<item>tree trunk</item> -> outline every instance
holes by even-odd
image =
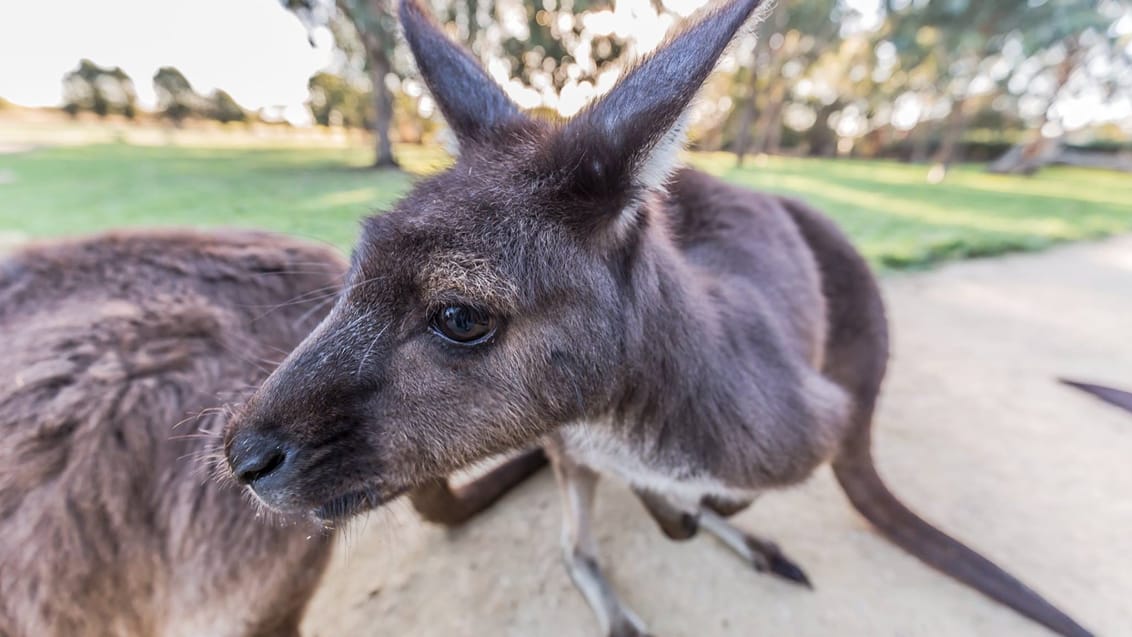
[[[1068,51],[1064,59],[1058,66],[1055,88],[1039,123],[1029,142],[1012,147],[1003,155],[988,165],[988,172],[1000,174],[1017,174],[1032,175],[1042,167],[1056,160],[1061,153],[1061,137],[1052,139],[1044,136],[1042,129],[1050,122],[1049,113],[1083,57],[1083,50],[1073,38],[1067,38],[1066,43]]]
[[[755,104],[757,95],[758,59],[752,61],[747,93],[740,114],[739,127],[735,142],[736,166],[742,167],[750,140],[751,128],[756,112]]]
[[[774,86],[774,90],[783,85],[781,67],[786,55],[781,48],[770,50],[769,60],[765,64],[757,52],[753,54],[749,82],[749,95],[740,119],[740,127],[736,145],[737,165],[742,166],[744,158],[748,151],[761,152],[760,147],[763,143],[763,133],[759,127],[759,122],[763,122],[765,111],[760,114],[756,108],[758,71],[761,68],[766,69],[766,76]],[[785,3],[777,3],[773,9],[773,13],[766,18],[764,25],[772,26],[768,33],[784,30],[787,24]],[[774,108],[775,94],[773,90],[767,101],[766,109]],[[751,146],[751,131],[753,125],[756,130],[755,148]]]
[[[785,100],[777,101],[769,118],[768,129],[765,134],[766,146],[762,151],[772,155],[780,154],[781,144],[783,124],[783,119]]]
[[[954,162],[960,159],[959,150],[962,137],[967,127],[966,104],[966,98],[958,98],[953,102],[951,110],[947,118],[941,139],[941,144],[934,159],[936,164],[940,165],[945,170]]]
[[[389,62],[383,51],[379,51],[380,55],[372,56],[370,63],[376,114],[374,122],[374,133],[376,149],[374,168],[397,168],[398,164],[393,154],[390,132],[393,116],[393,105],[392,96],[386,84],[385,79],[389,72],[390,68]]]
[[[998,159],[990,163],[987,168],[988,172],[999,174],[1016,174],[1031,175],[1035,173],[1042,167],[1056,160],[1060,154],[1061,146],[1060,139],[1045,138],[1039,131],[1036,139],[1028,143],[1014,146]]]
[[[912,139],[912,147],[910,153],[909,161],[913,163],[923,163],[927,161],[929,155],[931,144],[931,127],[926,121],[922,120],[916,124],[911,133]]]
[[[475,42],[479,25],[478,24],[478,17],[479,5],[478,0],[467,0],[466,4],[467,12],[467,44],[469,48],[474,50]]]
[[[814,123],[806,133],[805,138],[809,156],[831,157],[836,155],[838,137],[835,131],[831,129],[828,120],[833,113],[841,109],[843,105],[839,98],[828,104],[822,106],[818,111]]]
[[[387,51],[392,49],[392,34],[386,33],[385,18],[389,17],[388,0],[336,0],[336,5],[340,11],[349,17],[358,33],[365,51],[371,77],[375,112],[374,126],[375,148],[375,159],[372,165],[376,168],[397,168],[398,164],[393,154],[390,133],[393,116],[393,99],[385,81],[392,68]]]
[[[787,84],[779,75],[774,75],[774,84],[769,96],[767,105],[759,116],[756,126],[756,137],[751,152],[758,153],[767,152],[772,135],[772,127],[781,121],[780,114],[783,108],[786,96]]]

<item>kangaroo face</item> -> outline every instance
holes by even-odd
[[[507,150],[473,151],[446,173],[423,182],[391,212],[366,220],[344,291],[328,318],[281,366],[251,401],[227,434],[228,451],[234,471],[270,506],[287,511],[314,511],[321,517],[337,517],[379,503],[429,476],[444,474],[477,459],[523,445],[561,423],[584,417],[588,405],[600,404],[619,357],[619,303],[612,269],[575,229],[554,217],[561,201],[525,184],[536,147],[518,142]],[[512,131],[518,137],[536,137],[543,129],[527,124]]]
[[[535,121],[523,116],[466,51],[449,41],[413,0],[404,0],[399,13],[421,73],[459,141],[461,154],[453,168],[421,183],[390,212],[366,221],[345,290],[327,319],[281,365],[228,428],[225,447],[232,473],[272,508],[335,519],[378,504],[408,488],[496,452],[529,444],[560,424],[603,413],[623,384],[627,341],[647,338],[637,318],[642,312],[665,313],[663,297],[646,302],[634,288],[657,272],[632,266],[655,247],[649,233],[663,233],[663,221],[642,207],[661,187],[675,163],[686,107],[747,12],[731,8],[696,26],[628,73],[609,95],[564,125]]]

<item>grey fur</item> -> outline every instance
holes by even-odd
[[[226,433],[230,462],[264,502],[281,510],[349,515],[487,455],[543,440],[553,459],[568,506],[565,513],[566,563],[603,624],[615,635],[632,635],[643,630],[601,575],[587,531],[589,493],[598,472],[615,475],[667,502],[659,510],[733,512],[748,504],[759,491],[796,484],[828,461],[853,504],[888,538],[935,567],[1065,636],[1089,633],[1009,574],[916,516],[893,496],[875,471],[870,452],[870,426],[888,355],[887,323],[876,282],[862,258],[832,222],[799,201],[734,187],[695,170],[676,170],[662,189],[641,173],[659,174],[656,156],[726,45],[757,5],[757,0],[731,0],[707,12],[628,73],[612,91],[568,123],[537,122],[494,107],[483,122],[472,117],[477,104],[498,104],[503,92],[468,67],[469,56],[447,41],[416,0],[402,0],[401,19],[433,93],[461,139],[461,154],[453,168],[422,182],[388,213],[368,220],[348,277],[353,286],[322,324],[273,374]],[[474,345],[456,345],[435,327],[439,309],[466,306],[492,317],[497,330]],[[235,458],[248,449],[280,448],[268,471]],[[774,571],[775,547],[750,535],[746,545]],[[711,528],[739,549],[736,532],[711,517]],[[802,571],[779,563],[781,575],[803,582]],[[672,535],[687,535],[667,518],[659,521]],[[472,85],[475,97],[466,105],[459,96]]]

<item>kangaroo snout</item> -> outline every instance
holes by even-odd
[[[284,511],[289,510],[287,493],[294,478],[297,453],[296,447],[285,439],[280,432],[249,428],[243,428],[232,432],[225,449],[226,458],[231,476],[240,484],[250,488],[263,503],[276,510]]]
[[[247,432],[235,436],[226,454],[232,474],[240,484],[253,487],[257,483],[261,483],[285,472],[281,471],[287,463],[288,458],[294,453],[278,435],[255,432]]]
[[[389,478],[380,461],[377,442],[381,437],[372,434],[365,424],[371,420],[369,395],[372,385],[364,385],[347,378],[321,376],[318,383],[309,383],[325,350],[318,341],[298,350],[294,359],[283,363],[228,422],[224,438],[224,453],[227,472],[231,479],[250,490],[264,506],[285,515],[312,516],[323,520],[342,517],[341,511],[357,512],[378,506],[399,491],[387,484]]]

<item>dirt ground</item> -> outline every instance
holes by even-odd
[[[986,554],[1101,635],[1131,634],[1132,618],[1132,416],[1054,382],[1061,375],[1132,388],[1132,236],[1029,255],[956,264],[929,273],[892,276],[883,281],[893,325],[894,355],[876,426],[880,469],[896,492],[929,519]],[[708,536],[677,544],[663,538],[624,486],[606,481],[600,489],[596,525],[606,565],[618,589],[658,637],[705,637],[729,635],[855,636],[1042,635],[1044,631],[922,565],[879,537],[850,507],[825,469],[801,488],[767,495],[736,519],[741,526],[775,539],[807,570],[817,589],[811,592],[754,572]],[[349,529],[305,623],[306,635],[521,636],[594,636],[598,627],[558,561],[558,502],[550,472],[543,472],[482,517],[454,533],[420,523],[405,504],[374,514]]]

